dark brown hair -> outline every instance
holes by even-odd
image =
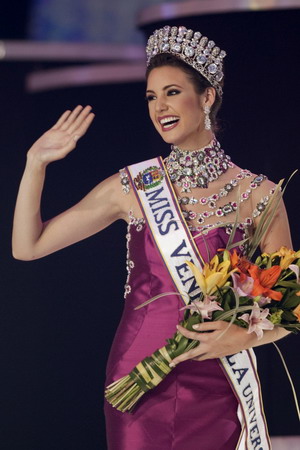
[[[146,80],[147,82],[150,73],[153,69],[165,66],[177,67],[181,69],[188,77],[194,86],[195,91],[197,94],[201,94],[205,92],[205,89],[212,86],[209,81],[205,78],[197,71],[186,63],[174,55],[168,53],[156,54],[150,61],[150,65],[147,67],[146,74]],[[222,99],[216,91],[216,96],[215,101],[211,108],[210,117],[212,123],[212,127],[214,131],[218,131],[217,121],[216,117],[222,103]]]

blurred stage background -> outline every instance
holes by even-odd
[[[102,396],[107,355],[122,311],[125,277],[125,223],[118,222],[99,234],[44,259],[31,262],[15,261],[11,255],[11,228],[14,204],[27,150],[32,142],[53,123],[62,112],[79,104],[92,104],[97,117],[88,133],[68,159],[49,166],[43,201],[43,217],[47,219],[75,203],[101,180],[126,165],[161,154],[168,155],[169,148],[154,131],[148,118],[143,77],[145,36],[162,24],[183,24],[207,35],[227,51],[224,101],[220,116],[222,130],[219,135],[224,148],[238,165],[266,174],[275,182],[299,168],[299,1],[278,1],[206,0],[166,3],[161,1],[83,0],[35,0],[3,4],[0,17],[0,96],[2,105],[0,143],[0,320],[1,346],[0,397],[1,409],[0,434],[1,450],[97,450],[106,448]],[[267,418],[275,449],[299,448],[294,436],[299,435],[299,425],[289,383],[275,348],[269,345],[257,350]],[[295,247],[300,248],[299,228],[300,214],[300,174],[291,181],[285,196]],[[279,343],[299,393],[299,338],[291,336]],[[285,443],[279,436],[291,436]]]

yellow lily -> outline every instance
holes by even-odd
[[[219,259],[217,255],[210,262],[205,264],[202,271],[192,263],[186,260],[186,262],[192,271],[199,286],[204,296],[213,294],[217,289],[217,287],[222,287],[225,283],[233,271],[228,273],[228,269],[230,268],[230,261],[224,261],[219,264]]]
[[[292,262],[296,259],[300,258],[300,251],[296,252],[286,247],[282,246],[279,250],[271,255],[272,259],[278,255],[281,259],[279,264],[282,270],[283,270],[287,269]]]
[[[293,313],[297,318],[298,322],[300,322],[300,303],[293,311]]]

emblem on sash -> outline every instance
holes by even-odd
[[[136,187],[137,190],[143,190],[143,191],[151,189],[157,186],[162,182],[164,175],[164,174],[163,170],[159,167],[155,166],[152,166],[139,173],[138,174],[134,179],[134,183]]]

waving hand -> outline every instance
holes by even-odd
[[[28,155],[38,159],[42,163],[46,165],[54,161],[62,159],[70,152],[75,149],[78,139],[84,135],[92,122],[95,116],[91,111],[91,106],[87,106],[84,108],[79,105],[72,111],[66,110],[61,116],[54,126],[42,135],[33,145],[28,152]]]

